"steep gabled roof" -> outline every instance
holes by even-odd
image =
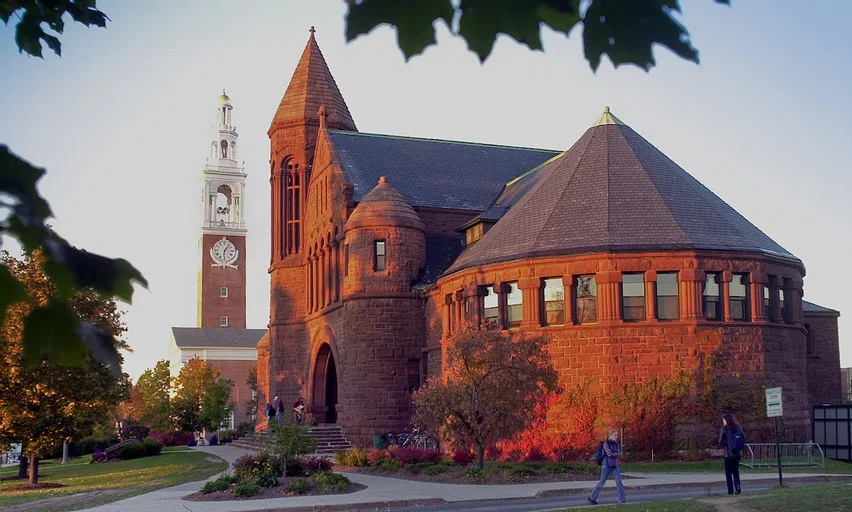
[[[598,251],[661,250],[693,249],[760,253],[798,261],[794,256],[770,238],[647,141],[606,110],[601,119],[582,136],[568,151],[539,170],[536,182],[482,238],[460,256],[446,273],[495,262],[532,257]]]
[[[211,328],[189,328],[173,327],[172,331],[176,345],[180,348],[255,348],[268,329]]]
[[[349,130],[357,130],[351,115],[316,41],[313,27],[311,27],[311,34],[290,82],[271,123],[270,131],[277,125],[292,122],[303,122],[307,119],[318,120],[317,112],[324,104],[327,117],[326,123],[331,127]]]
[[[555,151],[474,143],[328,130],[336,151],[348,180],[354,185],[354,201],[361,201],[383,175],[413,207],[426,207],[471,210],[484,210],[492,203],[506,183],[559,153]]]

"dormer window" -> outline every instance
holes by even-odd
[[[483,225],[481,222],[472,226],[466,230],[466,245],[470,246],[478,241],[482,238],[484,230],[483,229]]]

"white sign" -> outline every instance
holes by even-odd
[[[771,418],[774,417],[779,417],[783,416],[782,395],[782,387],[777,387],[775,388],[768,388],[765,390],[766,396],[767,417]]]

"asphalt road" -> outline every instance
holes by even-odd
[[[587,501],[587,494],[553,498],[502,500],[450,503],[438,505],[418,506],[394,509],[394,511],[439,512],[455,511],[478,512],[542,512],[574,507],[592,507]],[[634,503],[693,498],[716,495],[721,496],[728,496],[725,488],[714,489],[702,488],[671,489],[661,490],[627,490],[628,502]],[[610,505],[618,503],[614,487],[608,487],[603,490],[597,501],[599,505]],[[755,492],[769,489],[773,485],[750,485],[743,493]],[[806,484],[792,484],[796,485],[808,485]]]

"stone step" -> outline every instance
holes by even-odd
[[[320,425],[309,428],[309,433],[317,440],[317,446],[314,455],[323,456],[333,456],[336,450],[342,450],[350,448],[352,445],[342,434],[341,427],[334,425]],[[249,450],[257,450],[266,446],[268,437],[267,433],[259,432],[252,438],[244,438],[233,441],[231,445]]]

